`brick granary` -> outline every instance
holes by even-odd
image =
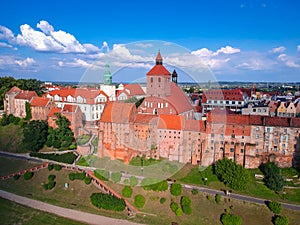
[[[256,168],[263,162],[270,160],[275,161],[279,166],[288,167],[299,162],[300,154],[300,118],[277,118],[266,116],[240,115],[234,114],[229,110],[217,108],[208,113],[206,121],[194,119],[193,108],[187,96],[177,85],[177,74],[175,70],[172,74],[164,67],[160,51],[156,58],[156,64],[147,74],[147,92],[144,101],[137,107],[134,103],[114,102],[107,103],[99,123],[99,157],[108,156],[114,159],[121,159],[127,164],[132,157],[144,155],[154,158],[165,158],[170,160],[207,166],[224,157],[230,158],[248,168]]]

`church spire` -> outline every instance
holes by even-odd
[[[172,82],[176,83],[177,85],[177,78],[178,76],[176,71],[175,68],[172,74]]]
[[[106,63],[105,66],[104,80],[104,84],[106,84],[111,85],[112,83],[112,76],[110,71],[110,67],[108,63]]]
[[[158,53],[156,57],[156,65],[162,65],[163,61],[162,57],[160,53],[160,51],[158,51]]]

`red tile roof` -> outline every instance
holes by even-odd
[[[162,55],[161,57],[160,51],[159,51],[156,57],[156,61],[160,60],[161,62],[162,58]]]
[[[244,100],[243,93],[240,89],[225,90],[219,89],[214,89],[206,91],[205,91],[202,96],[202,102],[206,104],[207,100],[231,100],[242,101]]]
[[[77,108],[80,106],[75,105],[65,104],[62,110],[62,112],[67,113],[72,113],[77,111]]]
[[[171,73],[162,65],[156,65],[147,73],[147,77],[149,75],[169,75],[170,77]]]
[[[9,94],[15,92],[19,92],[22,90],[15,86],[11,88],[6,94]]]
[[[31,106],[34,107],[43,107],[47,106],[47,105],[51,100],[51,99],[43,97],[39,97],[35,96],[30,103]]]
[[[153,122],[153,123],[157,123],[157,119],[158,117],[157,115],[141,114],[137,114],[134,120],[134,123],[147,124],[149,124]]]
[[[159,115],[158,129],[163,129],[178,130],[182,130],[184,121],[184,117],[179,115],[170,115],[162,114],[164,115]]]
[[[29,91],[25,90],[27,91],[20,90],[22,91],[18,93],[15,97],[15,99],[22,99],[30,101],[34,96],[38,96],[35,91]]]
[[[95,99],[97,96],[102,94],[103,95],[109,100],[109,98],[107,94],[103,91],[98,89],[88,88],[76,88],[78,89],[72,88],[65,88],[67,89],[56,90],[50,91],[48,94],[54,97],[56,95],[60,96],[61,97],[67,98],[69,96],[73,96],[71,97],[76,98],[79,96],[86,99],[86,103],[89,104],[95,104]],[[64,101],[64,100],[65,99],[61,100]]]
[[[181,89],[182,88],[178,87],[175,83],[171,82],[170,84],[171,88],[171,95],[166,97],[166,98],[175,108],[178,114],[180,114],[184,112],[192,110],[193,108],[188,98],[185,94]]]
[[[288,118],[280,117],[265,117],[265,126],[277,126],[288,127],[289,125],[289,123]]]
[[[204,133],[205,129],[205,121],[197,120],[185,120],[183,130],[190,131],[194,131],[199,132],[203,131]]]
[[[290,126],[293,127],[300,128],[300,118],[291,118],[290,122]]]
[[[55,116],[56,113],[60,113],[62,111],[60,110],[62,109],[58,108],[54,107],[56,108],[52,108],[50,111],[48,116],[51,117]]]
[[[138,84],[128,84],[124,85],[124,90],[119,92],[119,93],[116,94],[119,95],[124,92],[129,96],[145,95],[145,93],[141,86]]]
[[[101,117],[100,122],[105,122],[124,123],[128,123],[134,119],[133,116],[133,112],[136,108],[135,103],[114,102],[113,102],[108,102],[105,107]]]

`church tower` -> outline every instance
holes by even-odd
[[[104,84],[109,85],[113,84],[112,83],[112,76],[110,71],[110,67],[108,63],[106,63],[105,66],[104,80]]]
[[[156,63],[154,67],[147,73],[147,94],[148,96],[161,97],[166,97],[170,95],[171,93],[170,82],[170,78],[171,74],[163,65],[163,59],[160,53],[159,51],[156,57]]]
[[[176,84],[177,84],[177,80],[178,76],[176,71],[175,68],[172,74],[172,82]]]

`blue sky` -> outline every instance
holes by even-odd
[[[226,1],[218,0],[180,1],[176,0],[170,1],[165,0],[155,1],[89,1],[48,1],[42,5],[41,1],[21,1],[13,0],[1,2],[0,25],[0,76],[11,75],[17,78],[27,78],[32,77],[45,80],[78,81],[89,71],[96,77],[101,74],[105,61],[109,61],[115,71],[125,66],[133,69],[130,73],[123,76],[124,81],[137,78],[128,78],[135,68],[137,72],[143,74],[154,63],[150,60],[154,57],[158,49],[165,49],[159,43],[139,45],[140,49],[133,48],[132,42],[139,42],[147,40],[160,40],[177,44],[189,50],[181,56],[175,52],[176,47],[162,53],[170,67],[180,68],[185,64],[196,69],[199,62],[207,66],[217,81],[300,81],[300,2],[293,0],[288,1],[280,0],[240,0]],[[185,57],[188,52],[194,58]],[[95,61],[98,66],[95,70]]]

